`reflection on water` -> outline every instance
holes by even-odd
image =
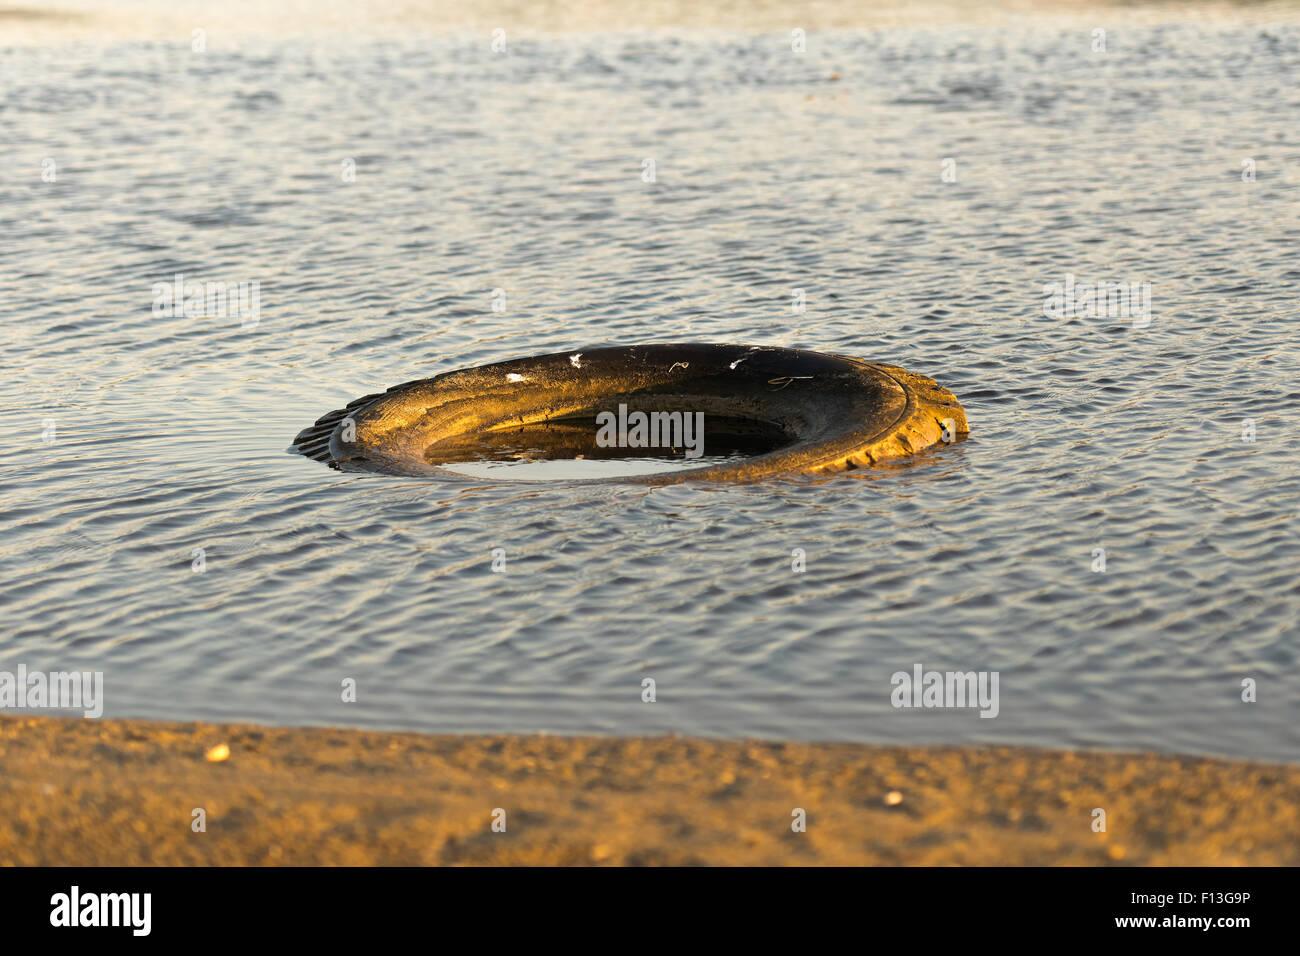
[[[602,479],[647,475],[691,468],[728,464],[743,456],[703,456],[694,460],[683,457],[666,458],[642,457],[611,457],[596,459],[568,459],[552,460],[524,457],[508,461],[493,460],[456,462],[442,465],[446,470],[470,477],[500,480],[525,481],[560,481]]]
[[[503,480],[564,480],[625,477],[719,465],[772,452],[790,443],[791,439],[779,425],[748,419],[693,412],[655,413],[657,420],[635,410],[629,413],[625,404],[618,413],[611,411],[574,414],[524,425],[510,425],[434,443],[425,450],[425,460],[462,475]]]
[[[0,600],[6,625],[1,668],[104,670],[106,713],[483,731],[668,732],[907,742],[974,740],[1172,750],[1294,759],[1300,745],[1297,639],[1300,551],[1296,303],[1300,32],[1292,23],[1132,25],[1118,13],[1102,55],[1087,31],[1040,22],[974,30],[944,19],[918,30],[809,31],[806,52],[792,53],[789,32],[517,35],[499,56],[482,35],[232,39],[212,31],[203,55],[179,40],[0,49],[0,275],[0,441]],[[398,382],[518,356],[644,341],[736,341],[794,346],[891,362],[937,378],[967,406],[972,439],[908,466],[828,480],[664,487],[482,480],[443,482],[341,474],[282,452],[287,438],[324,411]],[[914,668],[999,671],[1000,715],[893,709],[890,674]],[[180,274],[197,281],[260,282],[260,320],[153,312],[152,287]],[[1067,278],[1152,284],[1149,326],[1078,307],[1044,315],[1044,288]],[[344,679],[357,680],[357,703],[340,702]],[[1258,703],[1242,703],[1245,678],[1258,682]],[[643,679],[657,681],[657,702],[641,701]]]

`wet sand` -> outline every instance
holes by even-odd
[[[659,737],[437,736],[352,730],[0,716],[0,864],[37,865],[703,864],[1044,865],[1300,865],[1300,767],[1162,755],[1043,751],[1017,748],[885,747]],[[806,810],[807,832],[792,832],[793,809]],[[1106,810],[1106,832],[1092,831],[1094,808]],[[206,833],[191,829],[196,807],[206,812]],[[493,832],[493,813],[505,810],[505,832]],[[230,756],[213,762],[207,754],[224,744]]]

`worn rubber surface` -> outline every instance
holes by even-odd
[[[772,347],[691,343],[607,347],[538,356],[450,372],[393,387],[384,393],[366,396],[326,415],[298,434],[290,451],[347,471],[453,477],[436,463],[456,460],[446,451],[481,436],[613,409],[621,402],[636,410],[693,412],[778,426],[790,442],[771,452],[716,465],[618,478],[580,480],[662,484],[690,480],[745,481],[790,474],[829,474],[907,457],[938,444],[962,439],[969,431],[965,413],[953,394],[929,378],[894,366],[831,354]]]

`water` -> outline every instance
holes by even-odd
[[[604,479],[649,475],[705,467],[729,465],[743,461],[747,456],[710,455],[692,459],[630,457],[600,460],[582,459],[528,459],[516,461],[474,461],[462,462],[441,466],[454,473],[476,478],[517,481],[562,481]]]
[[[693,30],[524,36],[494,56],[483,37],[433,32],[300,38],[290,29],[194,54],[181,38],[0,48],[0,239],[3,462],[0,466],[0,668],[104,670],[108,716],[357,725],[442,731],[661,732],[884,742],[989,742],[1159,750],[1295,760],[1300,743],[1297,311],[1300,28],[1294,22],[1129,24],[1114,13],[1104,56],[1089,50],[1089,30],[1035,24],[822,32],[797,56],[786,33]],[[659,340],[791,345],[887,361],[933,376],[965,402],[972,438],[911,466],[829,480],[654,488],[500,481],[440,482],[340,474],[283,451],[299,429],[354,397],[454,368],[547,352]],[[1000,672],[1000,716],[892,709],[890,674],[915,666]],[[1151,320],[1044,316],[1044,287],[1067,278],[1151,283]],[[257,318],[154,315],[154,285],[187,279],[260,283]],[[1243,678],[1258,681],[1258,703],[1241,702]],[[357,681],[357,703],[340,701],[344,679]],[[656,703],[641,702],[643,679],[656,681]]]

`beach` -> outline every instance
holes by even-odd
[[[0,8],[0,206],[0,272],[14,277],[1,304],[0,602],[6,622],[0,689],[0,865],[837,865],[1300,866],[1300,491],[1295,290],[1300,144],[1300,0],[1251,4],[927,0],[894,8],[838,0],[623,4],[377,0],[376,4],[73,0]],[[449,372],[555,353],[579,370],[599,348],[657,343],[798,349],[903,367],[948,389],[969,416],[965,438],[897,463],[826,479],[632,484],[505,480],[471,470],[418,477],[340,472],[286,450],[330,409]],[[83,676],[81,700],[26,695],[36,674]],[[760,379],[788,398],[789,375]]]
[[[9,865],[1191,865],[1300,865],[1300,767],[1168,755],[1057,751],[1007,747],[888,747],[672,737],[623,738],[389,733],[353,730],[6,716],[0,720],[0,816],[0,864]],[[1106,810],[1106,832],[1092,829],[1097,808]],[[806,813],[805,832],[792,829],[797,808]],[[195,809],[203,809],[207,828],[197,833]],[[207,759],[224,744],[226,759]]]

